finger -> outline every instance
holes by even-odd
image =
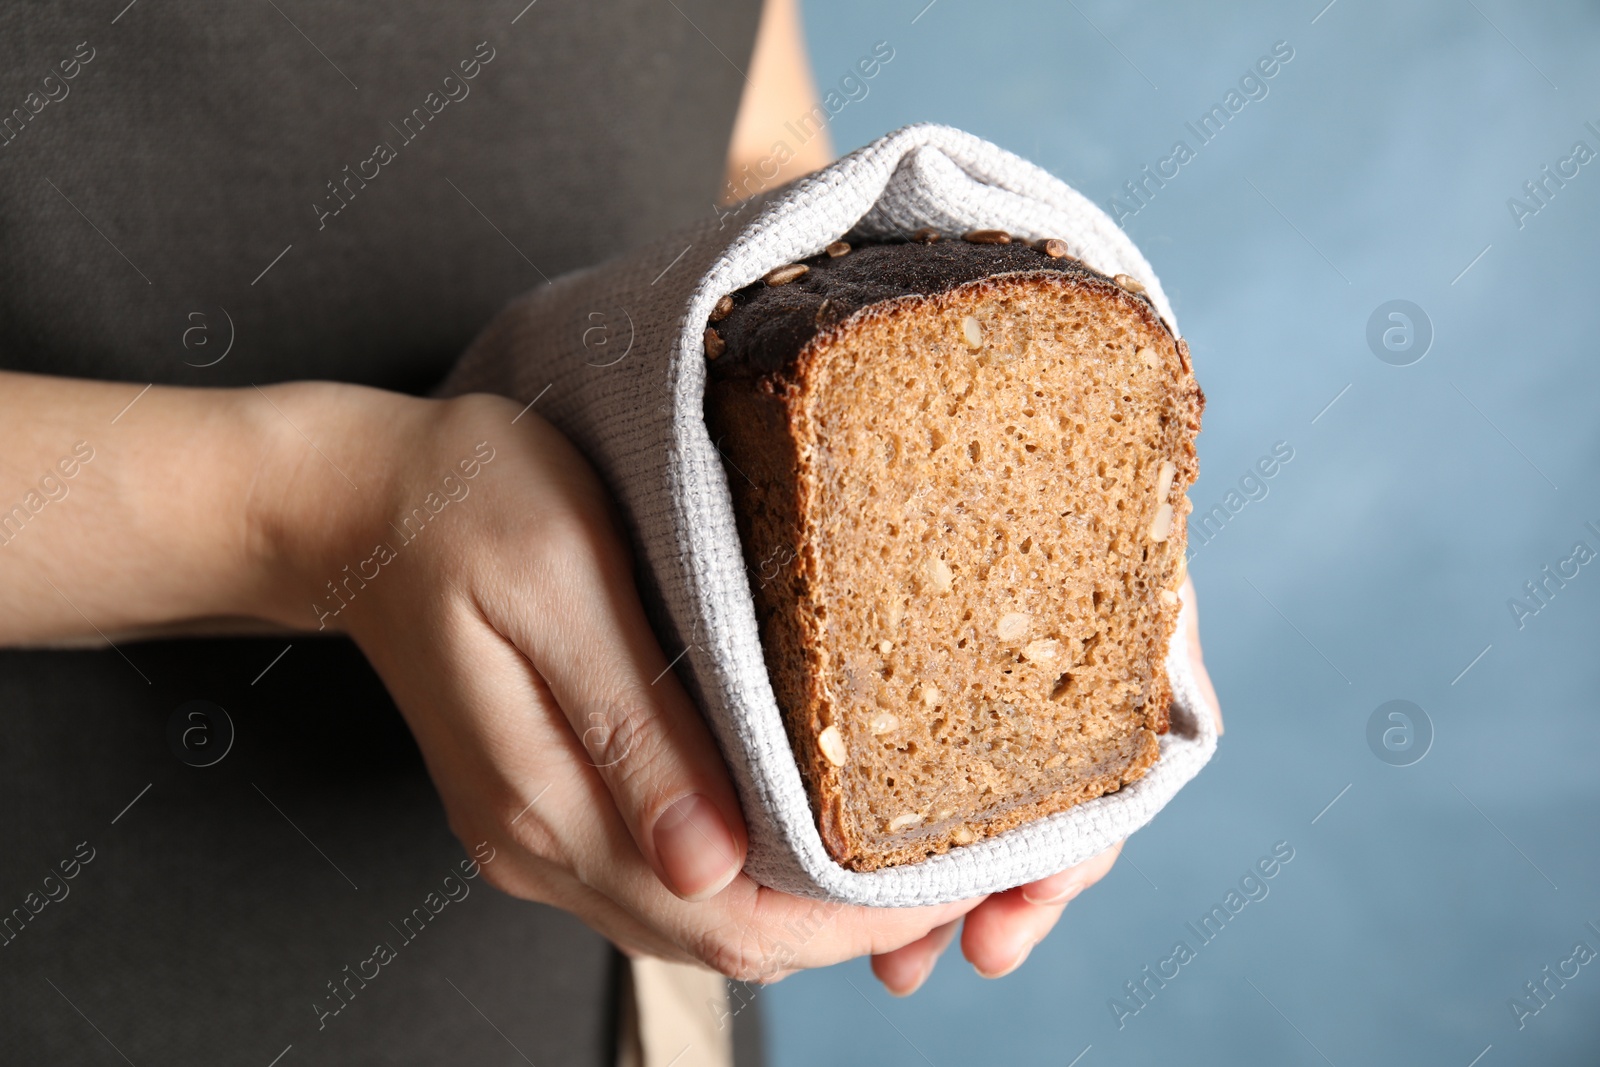
[[[892,995],[901,997],[908,996],[920,988],[931,974],[939,957],[954,938],[960,926],[959,919],[936,928],[922,938],[901,948],[874,956],[871,965],[874,974]]]
[[[692,958],[675,942],[589,884],[579,870],[578,857],[599,854],[612,865],[632,864],[654,879],[620,824],[604,784],[582,760],[582,751],[545,685],[520,651],[476,614],[464,612],[441,624],[433,638],[448,654],[435,658],[393,653],[388,646],[374,647],[369,654],[388,684],[417,739],[431,775],[451,815],[451,829],[470,851],[484,841],[492,847],[492,859],[479,865],[485,881],[506,893],[570,911],[622,948],[686,962]]]
[[[582,883],[566,871],[550,871],[540,867],[525,854],[511,850],[502,850],[496,856],[495,861],[486,871],[495,887],[515,897],[544,903],[579,916],[585,924],[606,938],[621,952],[631,958],[646,956],[682,963],[700,963],[694,955],[668,937],[650,927],[621,905]]]
[[[632,560],[609,521],[599,485],[590,477],[568,485],[543,487],[534,498],[567,502],[538,517],[529,534],[540,551],[529,553],[519,588],[505,589],[483,605],[487,618],[523,650],[542,676],[609,791],[637,847],[664,884],[683,899],[701,901],[721,891],[742,869],[748,842],[741,812],[723,760],[706,726],[679,683],[648,624],[632,581]],[[538,446],[573,451],[566,441],[554,438]],[[575,450],[563,470],[584,470]]]
[[[934,929],[957,920],[985,898],[934,906],[902,908],[863,907],[796,897],[758,885],[742,873],[725,891],[706,903],[690,904],[669,895],[660,885],[627,887],[618,894],[624,901],[652,891],[663,899],[643,905],[655,909],[656,923],[700,961],[728,976],[745,981],[767,981],[784,972],[830,965],[857,957],[891,952],[922,938]]]
[[[1052,928],[1066,905],[1037,905],[1026,902],[1018,888],[992,897],[970,915],[964,924],[962,939],[962,953],[981,977],[993,979],[1007,975],[1021,966],[1033,948]]]
[[[767,981],[787,971],[831,965],[849,959],[892,952],[924,938],[932,930],[956,922],[985,898],[934,906],[903,908],[873,908],[800,898],[761,886],[742,873],[725,891],[709,902],[693,906],[670,896],[663,902],[659,923],[695,957],[734,979]],[[668,896],[657,884],[654,892]]]
[[[1190,609],[1187,613],[1186,638],[1189,656],[1199,688],[1212,713],[1219,737],[1225,730],[1218,697],[1204,664],[1199,634],[1198,611],[1194,586],[1191,578],[1186,578],[1180,594]]]
[[[1032,949],[1054,926],[1070,899],[1105,876],[1114,864],[1122,846],[1121,842],[1096,856],[1055,875],[991,897],[967,916],[962,933],[962,952],[982,977],[997,978],[1010,973],[1022,964]]]
[[[639,850],[667,887],[687,901],[705,900],[723,889],[742,870],[747,844],[741,812],[720,752],[651,633],[627,577],[572,575],[560,602],[571,607],[572,624],[561,636],[565,647],[546,651],[536,662],[611,797]]]

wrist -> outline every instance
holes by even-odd
[[[250,613],[302,631],[347,632],[341,594],[362,582],[358,571],[389,528],[396,489],[408,456],[424,432],[430,414],[442,402],[341,383],[310,382],[253,389],[257,417],[266,421],[268,437],[247,514],[252,559],[248,569],[258,577]]]

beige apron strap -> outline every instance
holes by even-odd
[[[700,967],[643,957],[630,960],[622,980],[617,1067],[733,1067],[732,1028],[726,981],[721,975]]]

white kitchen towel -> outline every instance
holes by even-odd
[[[905,906],[934,904],[1015,887],[1085,860],[1147,823],[1208,760],[1216,748],[1216,730],[1201,700],[1184,641],[1174,639],[1166,659],[1175,702],[1159,760],[1143,778],[1118,792],[919,863],[864,873],[843,869],[825,851],[769,681],[723,464],[703,421],[705,326],[715,301],[786,263],[817,253],[841,236],[863,239],[903,234],[927,225],[949,235],[990,227],[1033,239],[1059,237],[1082,262],[1108,275],[1127,274],[1143,283],[1160,315],[1177,327],[1169,305],[1148,262],[1104,211],[1046,171],[969,133],[926,123],[893,132],[816,173],[665,241],[561,278],[515,301],[473,342],[441,391],[489,391],[520,399],[568,435],[596,467],[617,500],[645,571],[642,590],[666,651],[711,725],[738,787],[751,841],[746,871],[763,885],[796,894],[862,905]]]

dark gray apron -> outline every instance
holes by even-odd
[[[0,4],[0,367],[50,374],[213,387],[318,377],[426,391],[496,309],[518,292],[712,212],[757,19],[756,5],[735,0],[373,2],[118,0],[102,4]],[[344,641],[301,639],[144,642],[110,652],[0,652],[0,1060],[5,1063],[272,1064],[608,1063],[617,958],[604,941],[563,912],[513,900],[471,877],[401,718],[357,650]]]

